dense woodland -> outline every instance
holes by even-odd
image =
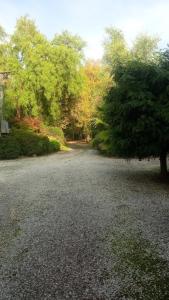
[[[100,62],[89,61],[85,61],[83,50],[85,46],[85,42],[78,36],[72,35],[67,31],[55,35],[52,41],[47,40],[45,36],[38,31],[34,22],[26,17],[23,17],[18,20],[14,33],[9,37],[2,28],[0,35],[1,41],[0,50],[1,54],[0,59],[0,69],[11,72],[10,77],[6,84],[5,91],[5,116],[10,120],[14,119],[21,120],[26,117],[30,117],[37,118],[45,124],[51,126],[56,126],[63,129],[66,135],[72,138],[79,138],[83,136],[87,136],[90,132],[91,121],[96,113],[96,107],[101,104],[102,98],[108,83],[109,74],[105,69]]]
[[[104,55],[101,61],[86,60],[84,54],[85,42],[77,35],[73,35],[67,31],[56,33],[52,40],[48,40],[37,28],[35,23],[27,17],[21,17],[16,24],[15,30],[12,35],[8,35],[2,27],[0,27],[0,71],[10,71],[10,77],[4,82],[5,102],[3,109],[3,116],[8,120],[11,127],[10,138],[1,138],[0,158],[13,158],[22,155],[28,155],[49,153],[60,149],[59,144],[64,144],[65,139],[80,139],[93,140],[93,145],[106,154],[129,158],[136,157],[140,159],[148,157],[160,157],[162,174],[166,175],[167,171],[166,157],[169,150],[169,49],[159,50],[159,37],[141,34],[134,40],[132,47],[127,45],[123,32],[114,28],[106,28],[104,43]]]

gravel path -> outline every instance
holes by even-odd
[[[0,162],[0,286],[0,299],[32,299],[79,299],[97,300],[114,299],[148,299],[152,300],[169,299],[169,185],[160,182],[157,175],[159,163],[157,160],[151,161],[128,161],[106,158],[99,155],[95,151],[84,146],[79,146],[70,152],[37,158],[32,158]]]

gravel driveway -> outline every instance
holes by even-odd
[[[82,146],[74,148],[71,152],[42,157],[29,158],[11,161],[0,162],[0,284],[0,299],[28,299],[32,300],[37,299],[79,299],[97,300],[112,299],[169,299],[169,185],[160,182],[157,175],[159,164],[158,160],[150,161],[127,161],[102,157],[92,149]]]

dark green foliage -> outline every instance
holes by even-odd
[[[17,158],[20,156],[31,156],[35,155],[39,156],[40,155],[47,154],[59,151],[60,149],[60,144],[58,141],[54,140],[50,141],[48,137],[46,136],[41,135],[37,134],[30,130],[20,129],[14,129],[10,135],[5,137],[0,138],[0,159],[10,159]]]
[[[91,124],[91,129],[93,138],[94,137],[101,131],[103,131],[107,129],[108,127],[108,125],[104,122],[103,121],[101,118],[93,118]],[[98,110],[98,114],[100,113]]]
[[[101,153],[106,154],[110,154],[111,149],[110,146],[110,141],[109,137],[110,135],[108,130],[103,130],[105,131],[100,131],[95,137],[92,142],[93,146],[94,147],[98,149]]]
[[[51,153],[56,152],[60,150],[60,143],[59,142],[55,140],[56,141],[52,140],[54,141],[50,141],[48,144],[48,153]]]
[[[0,138],[0,159],[14,159],[19,157],[20,155],[21,150],[20,146],[17,141],[15,137],[11,136],[5,136]]]
[[[163,65],[155,63],[148,64],[133,60],[129,62],[124,66],[118,66],[115,73],[115,78],[116,86],[111,88],[106,98],[106,101],[104,109],[105,113],[105,118],[110,127],[110,139],[113,145],[113,154],[123,157],[129,158],[134,157],[143,158],[152,156],[157,157],[162,154],[166,155],[169,150],[169,71],[164,68],[164,62]],[[166,58],[163,60],[167,63]]]
[[[14,130],[16,131],[12,132],[21,148],[21,150],[20,154],[24,156],[42,155],[44,153],[48,153],[48,145],[49,141],[47,137],[35,134],[34,132],[28,130],[24,130],[20,129],[21,130]]]

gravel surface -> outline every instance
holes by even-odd
[[[169,184],[160,182],[158,175],[159,161],[128,161],[102,157],[95,151],[82,145],[74,148],[71,152],[42,157],[26,158],[18,160],[0,162],[0,284],[0,300],[11,299],[79,299],[97,300],[112,299],[148,299],[152,300],[169,299]]]

